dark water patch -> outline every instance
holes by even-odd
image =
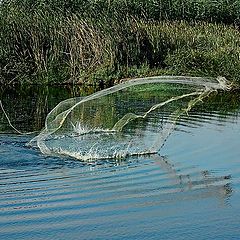
[[[69,85],[58,87],[60,86],[38,86],[30,85],[28,86],[16,86],[18,87],[4,86],[0,87],[0,99],[5,110],[12,124],[19,130],[26,132],[37,131],[41,130],[44,125],[45,119],[47,114],[61,101],[71,97],[86,96],[98,90],[92,87],[68,86]],[[1,109],[0,112],[0,131],[8,133],[11,132],[15,132],[10,127]]]

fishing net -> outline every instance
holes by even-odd
[[[226,90],[230,87],[224,78],[213,79],[182,77],[151,77],[128,81],[98,92],[83,98],[71,98],[59,103],[48,115],[46,119],[45,126],[41,133],[30,142],[31,146],[35,144],[44,154],[50,154],[65,155],[82,160],[87,160],[111,158],[123,158],[129,155],[136,155],[157,153],[164,143],[175,127],[177,121],[182,114],[186,114],[195,104],[209,95],[212,91],[216,91],[220,89]]]

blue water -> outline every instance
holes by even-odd
[[[182,118],[162,149],[156,155],[137,157],[129,157],[124,160],[104,160],[86,163],[65,157],[48,157],[41,154],[38,149],[30,148],[25,145],[34,135],[26,136],[19,136],[15,134],[0,134],[0,239],[8,240],[19,239],[109,239],[240,239],[240,133],[240,106],[236,105],[234,110],[229,111],[196,109],[188,116]]]

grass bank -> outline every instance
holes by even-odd
[[[149,76],[162,74],[175,75],[210,76],[224,76],[230,80],[240,82],[240,34],[238,29],[240,5],[240,1],[229,1],[225,0],[215,1],[205,0],[197,1],[189,0],[185,1],[177,0],[168,1],[140,0],[108,1],[110,0],[86,1],[77,0],[73,1],[33,1],[29,0],[21,1],[9,1],[3,1],[0,7],[0,80],[1,84],[20,83],[49,84],[75,83],[84,83],[112,85],[115,81],[123,78]]]

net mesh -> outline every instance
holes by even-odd
[[[65,155],[86,161],[95,159],[116,158],[123,158],[129,155],[149,154],[158,152],[168,137],[174,129],[177,121],[181,115],[186,113],[191,110],[193,106],[214,91],[223,90],[227,90],[230,88],[228,82],[223,78],[212,79],[183,77],[171,77],[156,77],[137,79],[131,80],[93,94],[83,98],[71,98],[59,103],[48,115],[46,119],[45,126],[41,133],[30,142],[30,145],[37,145],[41,152],[49,155],[56,154]]]

